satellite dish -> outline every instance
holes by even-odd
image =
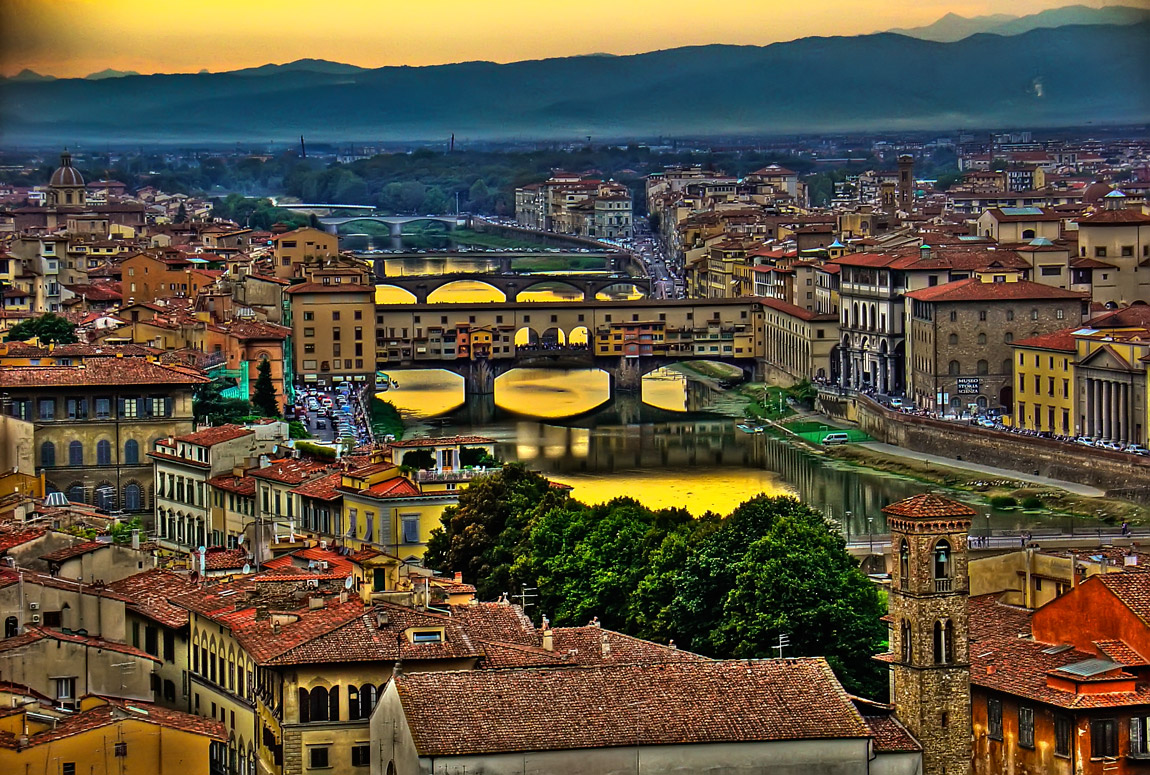
[[[198,547],[198,552],[202,554],[206,552],[206,547],[202,545]]]
[[[344,587],[349,590],[351,589],[354,583],[354,580],[352,576],[348,576],[345,580]]]
[[[242,534],[238,536],[237,543],[240,546],[242,546],[245,540],[246,535]]]
[[[251,573],[251,568],[250,564],[245,564],[242,569],[242,574],[246,575]]]

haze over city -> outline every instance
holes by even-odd
[[[12,76],[25,69],[58,77],[80,77],[106,69],[151,73],[219,71],[318,57],[368,67],[440,64],[476,60],[501,62],[596,53],[631,54],[686,45],[727,44],[761,45],[808,36],[856,35],[929,24],[950,13],[966,17],[995,14],[1026,15],[1067,4],[1056,0],[924,0],[920,2],[740,0],[714,5],[675,0],[660,3],[653,0],[585,0],[573,14],[566,5],[520,0],[480,3],[469,0],[431,0],[405,3],[362,0],[340,3],[336,9],[313,0],[252,0],[240,3],[217,0],[179,0],[158,5],[144,0],[5,0],[0,6],[0,75]],[[1118,4],[1102,0],[1085,0],[1078,4],[1096,7]],[[1122,4],[1148,8],[1146,0],[1125,0]],[[270,27],[272,34],[252,34]]]

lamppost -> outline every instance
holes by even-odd
[[[873,555],[873,523],[874,519],[871,515],[867,517],[868,527],[868,554]]]
[[[849,537],[850,526],[852,515],[853,517],[852,511],[846,510],[844,514],[847,526],[848,536]]]

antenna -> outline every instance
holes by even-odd
[[[778,644],[772,647],[772,648],[777,650],[779,659],[783,658],[782,653],[783,653],[783,649],[790,646],[789,634],[781,633],[778,636]]]
[[[347,591],[351,589],[354,583],[354,578],[349,575],[345,580],[344,587]]]
[[[520,606],[525,612],[530,607],[536,604],[532,601],[538,598],[538,588],[534,587],[523,587],[517,596],[520,600]]]
[[[250,564],[245,563],[245,564],[242,569],[242,574],[247,575],[251,573],[251,568]]]
[[[245,539],[246,536],[244,534],[240,534],[237,539],[237,545],[241,547],[244,543]]]

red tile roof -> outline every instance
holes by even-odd
[[[412,483],[404,477],[400,476],[377,483],[364,490],[357,490],[357,494],[373,498],[392,498],[417,497],[422,494],[418,486]]]
[[[256,485],[255,480],[249,476],[244,476],[238,477],[230,475],[222,475],[208,480],[208,484],[213,487],[240,495],[251,496],[255,495]]]
[[[337,489],[341,484],[343,473],[337,472],[310,481],[293,488],[290,492],[306,497],[322,500],[334,500],[343,496]]]
[[[159,658],[126,644],[108,640],[98,637],[69,633],[27,625],[25,625],[23,632],[17,636],[0,641],[0,652],[19,650],[32,644],[46,639],[75,644],[119,653],[156,662],[162,662]]]
[[[130,600],[129,608],[171,629],[188,625],[189,617],[187,609],[173,604],[170,600],[181,595],[196,591],[199,587],[185,576],[163,569],[154,568],[111,583],[107,586]]]
[[[1028,338],[1015,342],[1013,346],[1039,349],[1072,352],[1076,352],[1076,341],[1072,333],[1079,329],[1076,327]]]
[[[987,283],[975,277],[909,292],[905,296],[919,301],[930,302],[950,302],[989,301],[993,302],[1035,300],[1086,299],[1086,294],[1023,280],[1001,283]]]
[[[875,750],[882,752],[916,752],[922,750],[922,746],[902,725],[893,715],[884,715],[882,716],[864,716],[864,720],[873,734]]]
[[[271,462],[267,467],[250,470],[247,475],[271,481],[287,484],[298,485],[320,474],[331,470],[332,465],[305,460],[287,458]]]
[[[495,439],[481,436],[452,436],[450,437],[422,437],[406,439],[399,441],[391,442],[388,446],[399,448],[413,448],[450,445],[485,444],[495,444]]]
[[[226,424],[175,437],[175,441],[207,447],[253,434],[251,430],[238,425]]]
[[[1145,214],[1138,210],[1130,209],[1118,209],[1114,210],[1101,210],[1078,220],[1079,225],[1093,226],[1128,225],[1135,225],[1150,224],[1150,215]]]
[[[927,492],[912,496],[884,507],[881,511],[890,516],[909,518],[920,518],[929,519],[959,517],[967,518],[979,515],[976,510],[964,504],[933,493]]]
[[[793,317],[806,321],[833,321],[838,319],[838,316],[834,314],[820,314],[788,303],[781,300],[769,297],[756,297],[756,300],[764,306],[770,308],[787,315]]]
[[[870,737],[870,730],[822,658],[749,661],[697,661],[543,669],[402,673],[392,678],[420,756],[439,756],[632,746],[732,742]]]
[[[233,549],[224,549],[217,547],[209,547],[205,553],[204,562],[205,570],[233,570],[240,569],[250,562],[250,556],[247,550],[241,547]],[[198,557],[194,557],[193,567],[198,567]]]
[[[40,556],[40,559],[50,562],[62,562],[72,558],[81,556],[88,553],[112,545],[106,542],[89,541],[62,548]]]
[[[1147,625],[1150,625],[1150,574],[1140,573],[1109,573],[1097,575],[1095,578]]]
[[[188,370],[159,365],[140,358],[95,358],[77,366],[25,366],[0,368],[0,388],[20,388],[149,385],[192,385],[209,382],[208,378]]]
[[[10,549],[41,537],[45,534],[46,530],[42,528],[27,528],[23,529],[7,529],[0,533],[0,553]]]
[[[288,294],[317,293],[357,293],[374,294],[374,288],[369,286],[365,286],[352,283],[344,283],[329,285],[317,283],[305,283],[287,288],[284,292]]]

